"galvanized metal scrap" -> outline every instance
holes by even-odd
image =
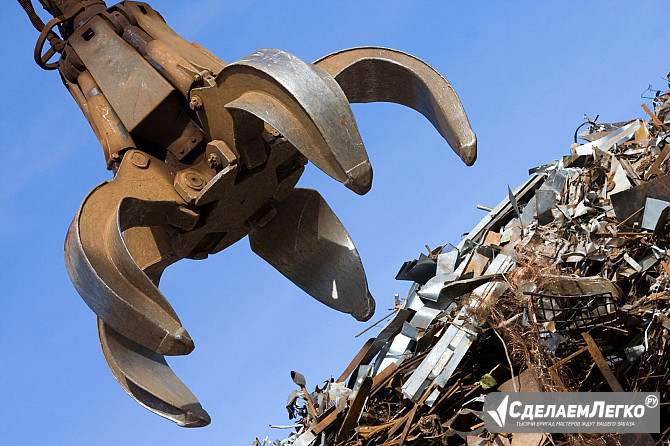
[[[442,76],[418,58],[390,49],[368,47],[343,50],[310,64],[278,49],[261,49],[229,65],[205,49],[178,36],[148,4],[127,0],[109,8],[102,0],[39,0],[54,19],[44,26],[28,0],[18,0],[40,34],[35,51],[35,62],[46,70],[57,70],[102,144],[107,168],[114,172],[114,179],[99,185],[84,200],[68,232],[65,247],[66,266],[76,290],[98,317],[100,340],[109,367],[126,392],[146,408],[185,427],[205,426],[211,419],[167,364],[163,355],[183,355],[193,351],[194,342],[157,286],[165,267],[183,258],[203,259],[248,235],[252,250],[313,297],[335,309],[366,321],[375,311],[361,261],[349,234],[316,190],[294,188],[308,160],[359,195],[371,189],[372,170],[349,103],[382,101],[399,103],[414,109],[426,116],[463,161],[470,166],[476,159],[476,140],[457,94]]]

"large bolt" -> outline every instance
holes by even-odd
[[[193,95],[189,104],[190,108],[193,110],[200,109],[203,105],[203,103],[200,97],[196,95]]]
[[[216,169],[221,166],[221,161],[219,157],[214,153],[212,153],[208,156],[207,161],[208,165],[213,169]]]
[[[199,191],[205,186],[205,180],[201,174],[194,170],[188,169],[179,172],[175,177],[174,186],[176,191],[187,203],[192,204],[195,202]]]
[[[204,184],[204,180],[197,172],[193,171],[189,171],[184,174],[184,179],[188,186],[196,190],[201,190]]]
[[[270,125],[266,123],[265,124],[265,128],[267,132],[271,135],[275,137],[279,137],[281,135],[280,132]]]
[[[147,155],[143,153],[138,151],[134,151],[131,155],[130,160],[133,164],[139,168],[143,169],[147,167],[149,163],[149,159]]]

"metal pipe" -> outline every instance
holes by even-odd
[[[91,118],[86,99],[79,85],[66,81],[66,85],[69,91],[76,102],[82,111],[89,124],[93,130],[97,138],[101,144],[103,140],[101,135],[95,123]]]
[[[179,90],[185,97],[189,97],[189,92],[198,74],[199,70],[195,67],[186,59],[174,51],[162,41],[156,39],[149,42],[145,48],[148,57],[160,67],[159,70],[165,76],[169,82]]]
[[[120,159],[120,153],[124,150],[136,147],[135,143],[125,127],[105,97],[90,73],[84,70],[79,76],[77,80],[85,98],[88,111],[88,114],[98,130],[100,139],[102,144],[106,162],[108,169],[112,169],[113,165]]]

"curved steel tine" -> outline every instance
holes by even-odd
[[[160,354],[173,355],[187,354],[194,349],[193,341],[183,327],[169,303],[151,280],[139,267],[130,254],[123,240],[123,232],[130,227],[169,224],[186,229],[192,228],[199,217],[194,212],[182,207],[184,203],[166,178],[172,178],[165,164],[141,152],[131,151],[125,155],[114,181],[101,184],[92,191],[83,202],[69,229],[65,245],[66,268],[75,287],[84,300],[99,317],[121,334]],[[140,167],[128,160],[138,157],[146,160]],[[151,168],[146,168],[150,161],[154,161]]]
[[[160,279],[165,268],[181,259],[174,251],[172,245],[171,240],[165,228],[160,226],[142,227],[139,226],[126,229],[123,234],[123,239],[128,251],[135,262],[138,266],[155,285],[159,286]]]
[[[98,318],[98,328],[101,345],[106,362],[117,380],[126,392],[141,405],[153,412],[184,427],[199,427],[208,425],[211,420],[209,416],[199,403],[197,399],[169,367],[164,357],[128,339],[117,332]]]
[[[371,188],[372,170],[348,101],[341,88],[320,69],[304,62],[291,54],[275,49],[261,49],[224,68],[218,77],[216,86],[193,90],[192,95],[198,96],[203,102],[198,114],[212,139],[221,139],[242,153],[245,140],[238,135],[248,135],[249,129],[261,128],[258,120],[264,121],[273,127],[313,163],[327,174],[361,195]],[[234,113],[237,109],[247,113]],[[259,119],[251,120],[249,114]]]
[[[342,224],[318,192],[308,189],[295,188],[285,201],[276,204],[277,215],[265,226],[252,228],[249,234],[250,245],[253,251],[273,266],[290,280],[306,292],[329,307],[353,315],[357,320],[366,321],[374,314],[375,302],[369,292],[366,278],[360,258],[351,238]]]
[[[476,159],[476,136],[472,130],[462,104],[450,83],[435,70],[423,61],[411,55],[390,49],[374,47],[363,47],[342,50],[324,57],[313,63],[328,72],[338,83],[351,103],[382,102],[392,102],[404,105],[414,109],[424,115],[440,133],[466,165],[472,165]]]

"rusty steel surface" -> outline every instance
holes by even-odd
[[[183,258],[204,259],[248,235],[252,250],[307,293],[328,306],[363,321],[373,316],[375,306],[358,252],[346,229],[317,191],[295,187],[308,161],[358,194],[366,194],[372,186],[372,169],[349,102],[395,102],[423,113],[467,166],[476,160],[476,139],[461,103],[450,84],[430,66],[415,57],[390,49],[369,47],[342,50],[311,64],[279,49],[262,49],[228,65],[197,44],[191,44],[174,32],[147,3],[126,1],[110,7],[100,0],[39,0],[54,19],[45,25],[36,16],[29,1],[19,0],[40,35],[35,50],[36,61],[43,69],[56,69],[101,143],[106,165],[115,178],[96,187],[84,200],[69,229],[65,246],[66,267],[76,289],[98,318],[100,340],[107,363],[124,390],[142,406],[184,427],[206,426],[211,420],[194,396],[169,367],[163,355],[188,355],[195,344],[158,286],[164,268]]]

